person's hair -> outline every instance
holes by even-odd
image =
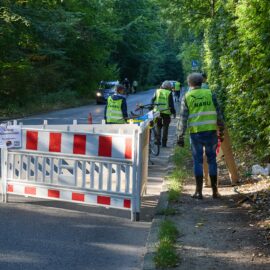
[[[204,72],[201,74],[204,79],[207,79],[207,74]]]
[[[166,89],[172,89],[172,85],[170,81],[164,81],[161,86],[161,88]]]
[[[203,77],[201,73],[193,73],[189,75],[187,79],[189,85],[192,86],[196,87],[197,86],[201,86],[203,82]]]
[[[116,92],[125,91],[125,87],[123,85],[119,84],[115,86],[117,87],[115,88]]]

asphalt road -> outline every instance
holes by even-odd
[[[43,124],[43,120],[48,120],[48,124],[72,124],[73,120],[77,120],[78,124],[86,124],[87,122],[88,114],[91,113],[92,115],[94,125],[100,123],[104,117],[104,109],[105,105],[98,105],[92,104],[90,105],[68,109],[42,114],[21,119],[16,119],[26,125],[39,124]],[[127,100],[128,112],[133,111],[136,107],[137,103],[149,104],[154,93],[154,89],[143,92],[140,92],[136,94],[128,96]]]
[[[130,222],[130,213],[126,211],[59,202],[9,196],[9,204],[0,203],[0,269],[15,270],[21,269],[25,270],[44,269],[56,270],[60,269],[71,270],[94,270],[105,269],[118,270],[141,269],[147,236],[151,225],[151,218],[158,195],[154,195],[142,208],[141,222]],[[71,124],[73,119],[77,119],[79,123],[86,123],[88,113],[92,112],[94,123],[100,123],[103,117],[104,105],[91,105],[48,113],[19,120],[25,124],[41,124],[45,118],[51,124]],[[137,103],[149,103],[154,90],[149,91],[129,96],[128,101],[129,110],[134,109]],[[163,182],[159,179],[158,186]]]

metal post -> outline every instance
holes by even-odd
[[[140,134],[138,130],[134,130],[136,131],[133,134],[133,147],[134,151],[133,156],[133,167],[132,186],[132,213],[131,217],[132,221],[139,221],[140,217],[140,192],[138,189],[138,181],[140,184],[140,167],[139,169],[140,163],[140,138]]]
[[[8,170],[7,161],[7,149],[3,148],[1,150],[1,162],[2,180],[2,202],[6,203],[7,201],[7,168]]]

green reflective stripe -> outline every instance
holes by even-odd
[[[107,111],[109,114],[120,115],[122,116],[122,112],[120,111],[111,110],[107,110]]]
[[[122,119],[122,117],[112,115],[111,114],[110,119]]]
[[[203,115],[217,115],[216,111],[209,111],[207,112],[200,112],[192,114],[190,114],[188,118],[192,118]]]
[[[216,124],[216,120],[208,120],[210,121],[205,121],[199,122],[189,123],[189,126],[198,126],[212,124]]]

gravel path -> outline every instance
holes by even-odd
[[[263,237],[263,231],[252,223],[246,209],[242,205],[240,208],[237,203],[238,199],[236,197],[232,187],[220,187],[220,193],[224,196],[219,200],[213,200],[211,196],[211,189],[205,187],[203,191],[204,197],[203,201],[191,199],[190,195],[194,192],[194,185],[193,180],[189,180],[185,184],[181,200],[182,201],[175,206],[180,214],[172,218],[176,224],[181,234],[178,240],[179,250],[181,261],[179,265],[176,269],[190,269],[195,270],[200,269],[215,270],[213,269],[232,270],[265,270],[270,269],[270,265],[269,246],[265,245],[265,240]]]

